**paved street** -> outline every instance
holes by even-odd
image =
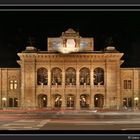
[[[58,112],[15,112],[7,112],[0,112],[0,130],[124,130],[122,131],[131,130],[140,130],[140,112],[106,112],[102,113],[88,112],[65,112],[62,111]]]

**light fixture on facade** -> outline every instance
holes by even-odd
[[[8,100],[4,97],[1,99],[4,101]]]
[[[59,97],[57,97],[55,101],[56,103],[58,101]]]
[[[3,103],[3,107],[6,107],[6,102],[7,98],[3,97],[2,99]]]
[[[82,98],[84,102],[86,101],[84,97]]]
[[[135,102],[135,106],[137,107],[139,98],[137,97],[134,98]]]
[[[44,100],[46,100],[45,96],[43,99]]]
[[[137,101],[140,99],[137,97],[135,97],[134,100]]]

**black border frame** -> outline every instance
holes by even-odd
[[[74,0],[75,3],[73,3],[73,0],[67,1],[71,3],[63,3],[64,1],[66,2],[66,0],[61,0],[59,4],[51,4],[54,2],[51,0],[40,0],[40,2],[37,1],[22,0],[22,3],[17,3],[18,0],[1,0],[0,3],[0,11],[12,10],[13,11],[17,10],[18,11],[28,11],[26,10],[37,11],[43,10],[45,11],[46,9],[51,11],[65,9],[72,10],[76,9],[80,11],[80,10],[84,9],[91,10],[93,9],[98,11],[103,10],[111,11],[113,10],[117,11],[115,10],[121,11],[119,10],[130,11],[140,11],[140,1],[138,0],[133,0],[133,2],[129,2],[128,0],[117,0],[111,4],[112,0],[109,0],[104,3],[101,2],[105,1],[103,0],[95,0],[97,1],[90,0],[86,0],[86,3],[79,0],[79,2]],[[75,138],[80,137],[86,137],[84,138],[91,137],[110,137],[125,138],[129,139],[129,137],[139,137],[140,140],[140,131],[106,131],[102,130],[104,131],[38,131],[39,132],[33,131],[0,131],[0,138],[5,137],[28,137],[29,139],[34,137],[38,137],[39,140],[41,136],[42,137],[69,137],[74,136]],[[102,4],[98,4],[101,3],[102,3]]]

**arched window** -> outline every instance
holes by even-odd
[[[61,107],[62,103],[62,99],[61,95],[57,94],[55,94],[54,97],[54,107]]]
[[[71,94],[68,94],[66,98],[66,103],[67,107],[72,108],[74,108],[75,104],[75,96]]]
[[[62,83],[62,70],[59,68],[53,68],[51,72],[51,81],[52,85],[61,85]]]
[[[68,68],[65,73],[66,74],[65,77],[65,84],[68,85],[76,85],[76,70],[73,68]]]
[[[39,94],[38,97],[38,104],[40,108],[47,107],[47,95],[43,94]]]
[[[94,99],[94,106],[97,107],[102,108],[104,104],[104,95],[100,94],[95,94]]]
[[[47,85],[48,83],[48,70],[45,68],[39,68],[37,71],[37,84],[40,85]]]
[[[87,68],[82,68],[80,71],[80,85],[90,85],[90,70]]]
[[[80,107],[83,108],[88,108],[89,106],[89,95],[85,94],[81,94],[83,95],[80,95]]]
[[[104,85],[104,70],[103,69],[98,67],[99,68],[95,68],[94,71],[94,85]]]

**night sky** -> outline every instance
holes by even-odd
[[[98,51],[106,47],[106,41],[109,37],[113,38],[114,45],[118,51],[126,53],[123,58],[126,62],[121,67],[140,67],[140,12],[127,12],[129,11],[124,12],[120,12],[116,11],[116,12],[111,11],[107,12],[83,11],[76,12],[76,11],[45,11],[41,12],[37,11],[27,12],[22,12],[18,11],[14,12],[10,11],[4,12],[0,11],[0,67],[20,67],[16,62],[19,58],[16,53],[23,51],[28,44],[28,37],[32,38],[33,43],[35,47],[41,50],[47,50],[47,37],[57,37],[61,36],[61,33],[69,28],[73,28],[75,30],[80,32],[80,36],[85,37],[94,37],[95,43],[95,50]]]

